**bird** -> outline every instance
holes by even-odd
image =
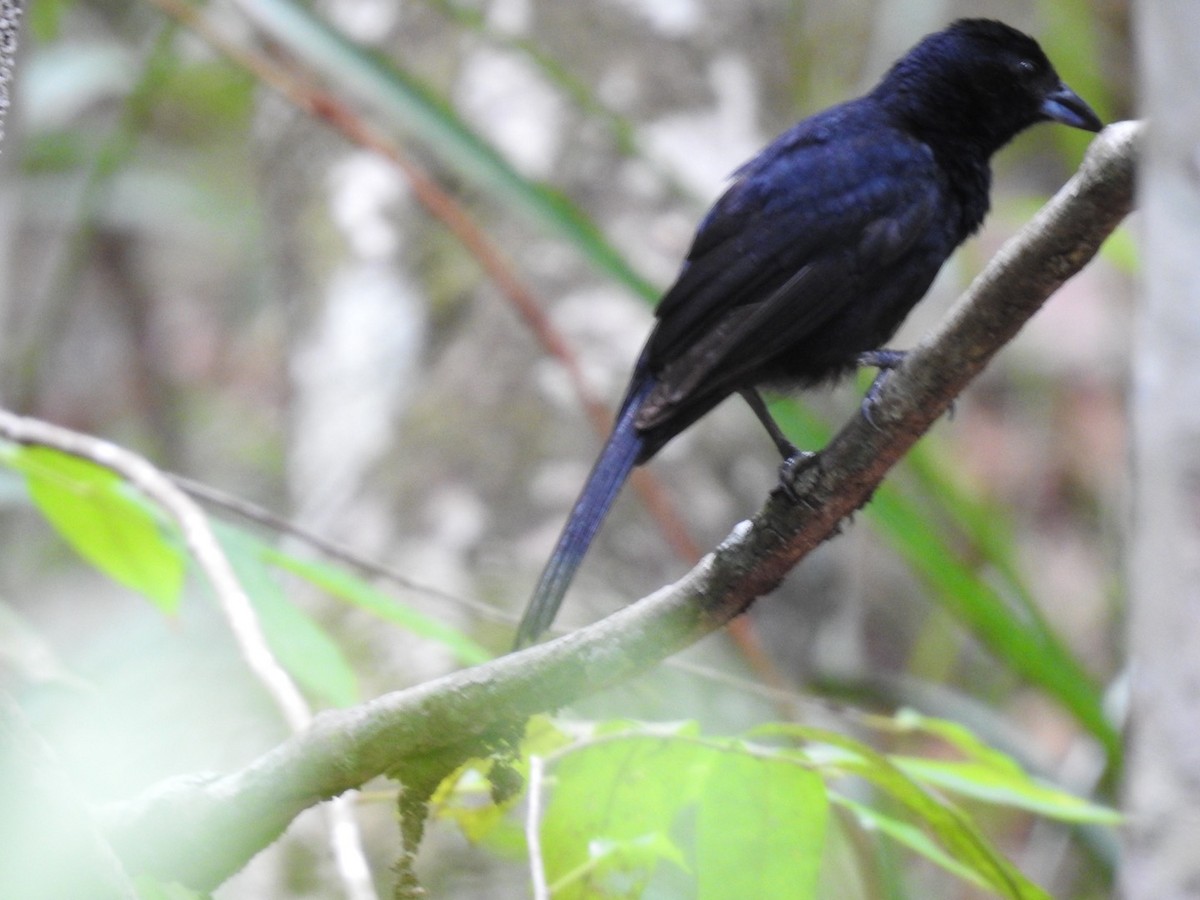
[[[1035,39],[1001,21],[963,18],[922,39],[893,65],[870,92],[801,120],[732,174],[729,186],[701,221],[677,277],[656,305],[655,324],[637,360],[614,425],[540,577],[518,627],[514,650],[530,645],[552,624],[575,572],[632,469],[650,460],[665,444],[734,393],[744,397],[783,457],[783,483],[805,458],[770,417],[759,388],[809,388],[844,376],[864,365],[880,371],[863,404],[866,413],[882,379],[903,359],[903,352],[883,347],[929,287],[949,255],[981,225],[990,206],[991,156],[1029,126],[1046,120],[1097,133],[1103,126],[1097,114],[1060,77]]]

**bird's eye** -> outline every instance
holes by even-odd
[[[1036,74],[1037,68],[1033,62],[1027,59],[1022,59],[1017,62],[1016,67],[1017,75],[1023,79],[1027,79]]]

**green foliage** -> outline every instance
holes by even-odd
[[[990,844],[971,820],[952,804],[931,791],[919,781],[909,776],[891,759],[860,742],[826,730],[787,723],[755,729],[756,734],[787,735],[813,743],[808,755],[831,774],[858,776],[897,803],[926,827],[957,862],[971,870],[977,878],[999,895],[1019,898],[1047,896],[1038,887],[1030,882]]]
[[[62,19],[72,4],[69,0],[40,0],[35,4],[29,4],[25,10],[31,34],[38,40],[48,42],[59,36]]]
[[[223,525],[215,530],[243,588],[250,598],[272,653],[290,674],[312,695],[333,706],[348,706],[360,700],[356,676],[340,646],[321,626],[287,599],[273,571],[264,558],[262,543],[242,531]]]
[[[177,542],[157,514],[112,471],[84,459],[40,447],[2,446],[0,461],[24,475],[29,496],[49,524],[84,559],[117,582],[144,595],[166,613],[178,608],[186,567],[185,558]]]
[[[176,883],[165,883],[146,875],[137,877],[134,886],[137,892],[137,900],[207,900],[211,895],[205,892],[196,891]]]
[[[1100,690],[1040,615],[1031,614],[1031,607],[1013,608],[996,588],[981,576],[979,564],[966,564],[951,548],[951,538],[898,489],[889,485],[878,491],[867,511],[874,525],[934,592],[933,596],[1015,673],[1044,689],[1067,707],[1091,733],[1101,739],[1114,754],[1119,752],[1119,741],[1103,710]],[[986,544],[976,543],[974,547],[989,550]],[[970,524],[960,517],[958,525]]]
[[[176,525],[167,520],[117,474],[93,462],[46,448],[0,445],[0,462],[23,476],[29,498],[50,525],[87,562],[122,585],[140,593],[165,612],[175,613],[181,601],[188,562]],[[326,593],[445,647],[464,664],[475,664],[491,658],[491,654],[462,633],[403,604],[343,569],[285,552],[242,529],[215,522],[215,532],[257,614],[271,650],[293,677],[316,699],[335,706],[348,706],[360,700],[356,675],[343,650],[326,630],[288,599],[277,577],[281,571],[298,576]]]
[[[684,805],[694,803],[712,760],[704,748],[682,741],[668,741],[657,735],[646,740],[612,739],[605,729],[598,729],[586,751],[565,753],[555,767],[556,787],[542,823],[542,857],[548,881],[556,896],[566,899],[593,896],[627,896],[621,885],[645,885],[660,861],[683,862],[669,834],[669,826]],[[608,788],[601,796],[595,792],[600,784]]]
[[[722,752],[706,776],[697,814],[696,843],[698,895],[702,898],[757,897],[814,897],[819,882],[823,844],[829,823],[828,794],[820,775],[787,758],[748,752],[750,747],[736,745],[728,752]]]
[[[366,610],[381,619],[399,625],[412,633],[440,644],[452,652],[463,665],[479,664],[492,658],[492,654],[458,630],[402,604],[346,571],[331,565],[291,555],[269,546],[260,545],[259,552],[263,560],[300,577],[334,597]]]
[[[827,730],[788,723],[762,725],[741,738],[702,737],[697,724],[648,725],[625,721],[585,724],[534,717],[515,767],[528,779],[532,755],[542,758],[545,779],[528,787],[536,795],[552,794],[539,822],[537,856],[554,898],[640,897],[663,876],[663,863],[679,878],[683,872],[701,897],[816,898],[830,830],[841,826],[829,813],[831,804],[847,811],[869,841],[885,838],[961,879],[1005,898],[1040,898],[1048,896],[1009,862],[943,790],[1066,822],[1116,824],[1114,812],[1030,779],[1012,759],[990,748],[956,724],[903,712],[894,719],[867,718],[879,732],[939,740],[964,758],[954,761],[882,754],[864,742]],[[455,822],[472,842],[489,843],[498,831],[510,848],[520,830],[510,819],[520,798],[507,796],[502,803],[486,803],[484,786],[497,759],[469,761],[443,784],[433,799],[436,816]]]
[[[1088,802],[1033,780],[1009,757],[987,745],[965,727],[953,722],[921,715],[911,710],[902,710],[891,720],[880,720],[880,727],[896,727],[901,733],[922,734],[935,737],[947,743],[963,757],[963,761],[943,761],[897,756],[893,759],[902,770],[921,781],[976,799],[1024,810],[1067,822],[1117,825],[1121,817],[1111,810]]]

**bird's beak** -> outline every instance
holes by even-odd
[[[1060,81],[1057,87],[1044,98],[1040,111],[1047,119],[1092,132],[1099,132],[1103,127],[1103,123],[1092,109],[1072,90],[1064,83]]]

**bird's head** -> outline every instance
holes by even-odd
[[[923,39],[892,67],[872,93],[898,114],[914,133],[974,142],[989,155],[1027,127],[1041,121],[1053,121],[1090,131],[1099,131],[1103,125],[1093,110],[1063,82],[1035,39],[997,20],[963,19]]]

